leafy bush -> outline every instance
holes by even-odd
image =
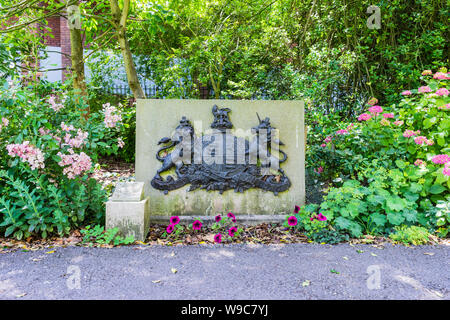
[[[339,243],[349,239],[348,235],[339,228],[333,228],[328,222],[326,217],[321,212],[317,214],[317,205],[311,204],[301,207],[295,206],[294,215],[287,216],[283,226],[285,227],[298,230],[304,232],[306,236],[315,242],[333,244]]]
[[[436,230],[443,235],[448,234],[449,222],[448,212],[443,214],[442,204],[450,202],[450,149],[448,143],[450,135],[450,110],[448,84],[449,76],[445,68],[434,74],[432,79],[427,78],[426,86],[402,92],[403,98],[399,104],[386,108],[376,105],[377,99],[370,100],[368,111],[358,117],[359,123],[340,123],[332,129],[334,133],[325,135],[320,142],[309,149],[309,162],[319,178],[332,180],[333,185],[321,206],[322,212],[337,226],[348,231],[354,236],[360,236],[363,232],[372,233],[390,233],[394,227],[406,223],[410,225],[419,224],[431,230]],[[430,77],[432,71],[426,70],[423,77]]]
[[[408,226],[401,226],[395,228],[395,233],[390,234],[390,237],[393,241],[402,243],[407,244],[419,245],[426,244],[430,241],[430,234],[427,229],[422,227],[412,226],[406,227]]]
[[[103,244],[108,245],[112,245],[117,246],[123,244],[127,245],[136,242],[133,236],[124,237],[118,234],[119,232],[118,228],[109,229],[105,231],[104,226],[98,225],[94,225],[92,228],[89,224],[85,229],[79,230],[83,236],[83,243],[93,243],[102,245]]]
[[[1,116],[0,135],[0,229],[7,236],[11,235],[19,239],[28,237],[33,234],[38,234],[45,238],[51,233],[66,234],[73,228],[89,222],[101,222],[104,215],[104,203],[106,199],[106,193],[97,182],[89,177],[100,154],[116,154],[122,143],[118,138],[114,138],[120,130],[120,116],[116,107],[106,106],[103,111],[93,113],[86,119],[87,106],[79,96],[67,93],[60,96],[55,95],[39,98],[30,90],[22,89],[19,85],[5,82],[0,84],[0,112]]]

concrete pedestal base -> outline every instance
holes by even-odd
[[[148,233],[150,220],[149,203],[149,198],[144,199],[143,193],[144,183],[136,183],[121,183],[117,185],[113,195],[106,204],[106,229],[118,228],[121,235],[126,236],[134,236],[135,239],[139,241],[144,241]],[[132,194],[129,193],[131,189]]]

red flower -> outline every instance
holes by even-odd
[[[294,213],[299,213],[300,209],[300,207],[296,205],[295,205],[294,209]]]

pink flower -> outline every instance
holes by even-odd
[[[450,162],[450,156],[449,156],[446,154],[439,154],[441,155],[437,155],[432,158],[431,161],[436,164],[445,164],[449,162]]]
[[[73,139],[72,136],[70,133],[66,133],[65,137],[64,135],[64,139],[65,145],[71,146],[69,147],[73,148],[79,148],[83,145],[87,143],[88,132],[84,132],[80,129],[78,129],[77,134]]]
[[[326,147],[326,144],[321,144],[321,147],[324,147],[322,148]]]
[[[438,109],[444,110],[448,109],[446,110],[450,109],[450,103],[445,104],[447,105],[439,106]]]
[[[408,96],[412,94],[413,93],[409,90],[406,90],[402,92],[401,95]]]
[[[218,235],[217,233],[214,237],[214,241],[217,243],[221,243],[222,239],[222,237],[220,233]]]
[[[3,127],[7,127],[9,124],[9,120],[3,117],[2,118],[1,120],[2,124],[0,124],[0,132],[1,132]]]
[[[50,103],[50,108],[56,112],[59,112],[64,106],[63,104],[59,104],[55,102],[56,98],[53,94],[48,100],[49,105]]]
[[[419,87],[418,90],[419,93],[424,93],[431,92],[431,88],[428,86],[421,86],[423,87]]]
[[[125,145],[125,144],[122,138],[119,137],[118,140],[118,146],[119,148],[123,148]]]
[[[389,126],[390,124],[390,123],[387,119],[383,118],[380,122],[381,125],[385,126]]]
[[[349,131],[352,129],[353,129],[354,125],[353,123],[350,123],[350,125],[348,125],[346,129]]]
[[[358,121],[367,121],[371,119],[371,115],[367,114],[368,113],[364,113],[362,114],[358,117]]]
[[[378,99],[377,99],[373,97],[367,102],[368,105],[372,105],[372,106],[376,104],[377,102],[378,104]]]
[[[384,113],[383,116],[385,119],[392,118],[394,118],[394,114],[392,113]]]
[[[299,213],[300,209],[300,207],[296,205],[294,207],[294,213]]]
[[[398,120],[394,122],[393,121],[394,125],[399,126],[403,125],[404,121],[403,121]]]
[[[441,88],[436,91],[436,95],[441,96],[448,96],[449,94],[449,90],[448,90],[445,88]]]
[[[430,146],[433,145],[434,145],[434,141],[430,140],[426,140],[425,143]]]
[[[343,129],[336,131],[336,134],[340,135],[344,135],[348,133],[348,131],[344,129]]]
[[[415,132],[411,130],[408,130],[408,129],[404,131],[403,136],[407,138],[414,136],[420,133],[420,131]]]
[[[221,215],[220,214],[216,216],[215,219],[215,220],[217,223],[221,221],[222,219]]]
[[[425,166],[426,163],[422,160],[421,159],[417,159],[414,163],[415,166]]]
[[[234,237],[234,236],[237,231],[237,227],[233,226],[234,227],[229,228],[228,233],[230,237]]]
[[[446,74],[442,72],[436,72],[433,77],[435,79],[443,80],[448,79],[448,78],[447,74]]]
[[[414,142],[419,145],[421,145],[427,141],[427,138],[424,136],[416,136],[418,137],[414,138]]]
[[[180,222],[180,218],[177,216],[172,216],[170,219],[170,224],[175,225],[176,225]]]
[[[174,225],[173,224],[169,224],[166,229],[166,231],[168,234],[172,233],[174,229]]]
[[[450,176],[450,163],[446,163],[443,170],[443,174],[449,176]]]
[[[110,103],[103,104],[104,122],[106,127],[108,128],[112,128],[116,127],[117,123],[121,121],[122,117],[116,107],[110,105]]]
[[[327,136],[324,140],[325,143],[331,142],[332,138],[331,136]]]
[[[236,218],[234,214],[230,212],[226,215],[230,218],[231,218],[232,222],[236,222]]]
[[[375,105],[371,107],[367,110],[371,113],[376,116],[379,113],[383,112],[383,110],[381,106]]]
[[[320,212],[317,216],[317,219],[320,221],[325,221],[327,220],[326,216],[325,216],[321,213]]]
[[[75,153],[72,149],[68,149],[69,154],[63,154],[59,151],[57,155],[62,159],[58,164],[59,166],[64,167],[63,172],[69,179],[74,179],[74,178],[83,174],[87,171],[91,169],[92,165],[91,158],[83,152],[79,154]]]
[[[422,75],[432,75],[432,71],[430,70],[424,70],[422,73]]]
[[[193,230],[201,230],[202,224],[202,222],[198,220],[195,220],[193,224],[192,225]]]
[[[314,173],[315,172],[319,174],[321,174],[323,171],[323,167],[321,166],[316,169],[314,169]]]
[[[76,129],[72,126],[73,125],[68,126],[63,122],[62,121],[60,125],[62,130],[66,132],[72,131]]]
[[[10,144],[6,146],[7,151],[9,156],[14,157],[19,157],[22,162],[27,162],[30,166],[32,170],[41,168],[45,168],[44,159],[44,153],[40,149],[29,144],[29,141],[25,141],[21,144]]]
[[[290,216],[288,219],[288,224],[289,226],[293,226],[297,225],[298,221],[296,217],[294,216]]]
[[[50,133],[50,129],[47,129],[43,127],[40,127],[42,128],[38,128],[40,129],[38,130],[41,136],[48,135]]]

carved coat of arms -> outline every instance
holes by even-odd
[[[249,138],[234,135],[231,131],[233,127],[229,115],[231,111],[229,108],[219,108],[215,105],[212,109],[214,119],[211,125],[210,133],[201,134],[197,136],[191,123],[186,117],[182,117],[172,137],[164,137],[157,143],[165,145],[157,151],[156,158],[163,163],[151,181],[152,187],[166,193],[190,184],[188,192],[199,188],[209,191],[216,190],[222,193],[227,190],[233,189],[237,192],[243,192],[251,188],[258,188],[272,192],[276,195],[290,188],[291,182],[279,165],[287,160],[287,154],[278,148],[284,144],[276,136],[276,129],[271,126],[269,117],[262,120],[258,117],[259,124],[251,129],[253,135]],[[164,173],[170,173],[164,178],[160,175]],[[277,156],[273,155],[276,151]]]

